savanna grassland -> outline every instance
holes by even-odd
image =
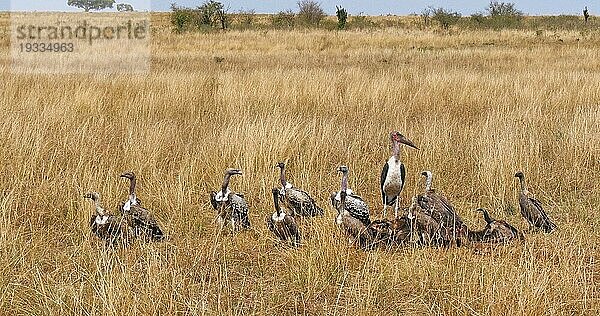
[[[0,314],[65,315],[187,314],[196,315],[302,314],[395,315],[595,315],[600,308],[600,179],[600,31],[505,31],[390,29],[339,32],[320,30],[265,30],[173,35],[166,16],[155,16],[151,73],[144,75],[21,75],[10,73],[7,30],[8,15],[3,14],[0,45]],[[409,172],[401,204],[408,205],[411,196],[423,190],[422,169],[435,172],[434,186],[449,198],[472,230],[485,226],[475,209],[482,206],[521,229],[528,227],[519,214],[516,170],[524,170],[534,192],[560,229],[552,234],[528,233],[525,242],[478,251],[470,247],[447,249],[412,248],[364,252],[349,244],[334,224],[335,212],[328,203],[328,194],[340,188],[336,167],[343,163],[350,167],[350,186],[369,203],[373,218],[380,218],[379,171],[390,154],[388,133],[397,129],[417,144],[421,150],[403,149],[402,156]],[[82,195],[90,190],[102,193],[105,207],[115,212],[117,203],[127,197],[127,183],[117,175],[131,169],[139,175],[138,195],[170,236],[166,243],[136,244],[126,250],[105,249],[87,227],[94,208]],[[313,194],[326,212],[324,217],[302,223],[305,244],[295,251],[278,245],[263,223],[272,210],[271,188],[277,184],[276,161],[288,161],[289,181]],[[236,234],[217,231],[208,193],[219,188],[226,167],[241,167],[246,175],[232,180],[232,190],[246,193],[253,230]]]

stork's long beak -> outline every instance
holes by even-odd
[[[399,142],[415,149],[419,149],[413,142],[405,137],[400,137],[399,140]]]

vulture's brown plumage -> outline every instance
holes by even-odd
[[[371,236],[367,228],[371,223],[367,204],[359,197],[353,194],[347,194],[352,191],[348,189],[348,167],[344,166],[340,166],[337,171],[342,173],[341,190],[337,193],[333,193],[331,196],[332,206],[338,211],[338,215],[336,218],[336,223],[342,227],[347,235],[357,241],[362,248],[368,247],[371,243]]]
[[[217,219],[222,227],[231,223],[232,230],[236,231],[242,229],[250,229],[250,223],[248,215],[248,207],[243,194],[232,192],[229,188],[229,182],[232,175],[242,175],[242,170],[229,168],[225,171],[223,184],[220,191],[216,192],[215,191],[211,192],[210,197],[211,204],[217,212]]]
[[[460,245],[460,242],[466,233],[466,226],[461,218],[456,212],[454,208],[444,196],[436,192],[432,187],[432,173],[429,171],[425,171],[421,174],[426,177],[426,188],[424,193],[417,196],[417,202],[424,213],[433,219],[439,226],[439,236],[445,246],[455,245]]]
[[[477,231],[468,231],[468,240],[472,242],[495,243],[507,243],[514,240],[519,240],[523,241],[524,237],[523,233],[518,231],[515,227],[503,220],[497,220],[492,218],[489,214],[487,210],[480,208],[477,211],[482,213],[485,221],[486,221],[486,226],[483,230]]]
[[[145,240],[157,241],[161,241],[166,238],[158,223],[150,211],[140,205],[138,200],[135,194],[136,178],[135,174],[132,172],[126,172],[120,175],[122,177],[130,180],[129,198],[122,204],[122,212],[124,217],[132,228],[136,235],[136,236]]]
[[[315,201],[307,192],[295,187],[290,183],[286,181],[285,168],[285,163],[280,162],[276,165],[280,170],[280,182],[282,186],[280,192],[280,198],[286,208],[293,212],[293,215],[306,216],[311,217],[318,216],[322,216],[324,212],[319,206],[317,206]]]
[[[90,225],[91,231],[108,245],[114,245],[118,244],[126,246],[133,241],[134,237],[133,232],[122,217],[113,215],[105,211],[105,209],[101,206],[100,195],[96,192],[91,192],[84,195],[84,197],[93,200],[95,207],[95,215],[92,216],[90,220]]]
[[[522,215],[528,222],[530,226],[540,229],[547,233],[554,231],[557,227],[550,219],[543,208],[540,201],[538,200],[528,191],[526,186],[523,172],[520,171],[515,174],[515,177],[519,178],[521,189],[519,201],[520,209]]]
[[[280,196],[279,198],[280,190],[277,188],[273,188],[272,191],[274,203],[275,211],[272,215],[268,216],[266,221],[268,229],[278,238],[283,241],[289,241],[294,247],[298,247],[300,244],[300,233],[294,217],[286,212],[286,210],[282,209],[280,205]]]

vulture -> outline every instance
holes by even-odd
[[[95,207],[95,215],[92,216],[90,220],[90,227],[92,232],[98,237],[109,245],[114,245],[119,243],[125,246],[129,244],[134,237],[130,227],[127,224],[125,220],[121,217],[109,214],[105,210],[101,205],[100,194],[96,192],[91,192],[84,195],[84,197],[93,200]]]
[[[145,208],[141,206],[139,201],[135,195],[136,177],[133,172],[125,172],[119,176],[130,180],[129,198],[123,204],[121,209],[124,217],[132,228],[136,236],[148,241],[163,241],[166,237],[152,214]]]
[[[315,200],[306,192],[293,186],[292,184],[286,181],[285,168],[285,163],[280,162],[276,165],[280,170],[280,176],[281,188],[279,198],[280,196],[281,201],[287,208],[293,212],[293,215],[308,216],[312,217],[317,216],[323,216],[324,210],[317,206]]]
[[[331,195],[332,206],[339,212],[336,218],[336,224],[341,225],[346,233],[348,235],[356,240],[362,248],[367,247],[370,243],[370,235],[367,228],[371,223],[369,215],[369,210],[367,204],[358,196],[353,194],[351,190],[348,187],[348,166],[340,166],[337,171],[342,173],[341,187],[340,191]]]
[[[521,214],[528,222],[531,228],[533,227],[544,230],[545,233],[550,233],[556,229],[557,227],[550,219],[544,210],[539,200],[535,199],[533,195],[528,191],[526,186],[523,172],[519,171],[515,175],[520,181],[521,189],[519,202]]]
[[[480,208],[475,211],[482,213],[485,221],[486,221],[486,227],[480,231],[468,231],[468,237],[469,241],[473,242],[496,243],[506,243],[517,239],[523,241],[524,239],[524,235],[516,229],[516,228],[505,221],[493,219],[486,209]]]
[[[400,158],[400,145],[403,144],[413,148],[418,149],[414,143],[398,132],[396,131],[389,134],[392,142],[392,148],[393,154],[387,161],[382,169],[381,176],[380,186],[382,198],[382,202],[384,206],[383,211],[383,216],[386,217],[386,211],[388,206],[394,206],[395,214],[395,218],[398,218],[399,196],[403,188],[405,183],[406,169]]]
[[[352,217],[358,219],[364,226],[368,226],[371,223],[368,205],[363,200],[360,196],[354,194],[352,190],[348,188],[348,174],[349,170],[347,166],[340,166],[337,171],[342,173],[341,191],[334,193],[330,196],[332,205],[338,212],[340,208],[349,213]],[[345,204],[341,204],[345,207],[340,207],[341,197],[341,193],[343,190],[346,194]]]
[[[404,245],[410,242],[412,230],[411,228],[412,222],[405,216],[400,217],[392,220],[384,219],[372,221],[370,225],[366,227],[371,240],[371,244],[374,246],[383,246],[387,247]]]
[[[367,225],[362,221],[351,215],[348,208],[355,207],[348,203],[346,190],[345,192],[343,189],[340,193],[340,200],[337,206],[338,215],[336,218],[336,224],[341,225],[345,232],[353,241],[358,242],[359,246],[364,249],[370,248],[372,245],[372,237]]]
[[[426,177],[426,185],[425,192],[417,196],[417,202],[420,208],[439,225],[439,231],[444,245],[459,244],[461,239],[463,238],[462,234],[466,233],[465,227],[466,227],[459,215],[456,213],[454,208],[444,196],[436,192],[432,187],[432,180],[433,176],[430,171],[425,171],[420,174]]]
[[[210,201],[213,207],[217,212],[217,219],[222,227],[226,224],[231,224],[232,230],[236,231],[242,229],[248,229],[251,227],[248,215],[248,206],[243,194],[232,192],[229,188],[229,182],[232,175],[242,175],[242,170],[229,168],[225,171],[223,183],[220,191],[217,192],[213,191],[210,195]]]
[[[443,237],[440,226],[440,223],[430,216],[429,212],[423,209],[419,203],[420,195],[412,198],[412,203],[409,209],[407,218],[411,220],[412,231],[411,233],[415,235],[415,239],[420,245],[427,246],[439,246],[444,244]]]
[[[300,244],[300,234],[294,217],[288,214],[280,206],[280,190],[277,188],[273,188],[272,191],[275,209],[275,212],[267,218],[267,228],[277,237],[282,241],[290,241],[293,247],[298,247]]]

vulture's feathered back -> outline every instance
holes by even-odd
[[[550,219],[543,208],[540,201],[536,199],[527,189],[525,182],[524,175],[520,170],[515,175],[520,181],[521,189],[519,201],[520,209],[522,215],[528,222],[531,226],[543,230],[547,233],[554,231],[557,227]]]

